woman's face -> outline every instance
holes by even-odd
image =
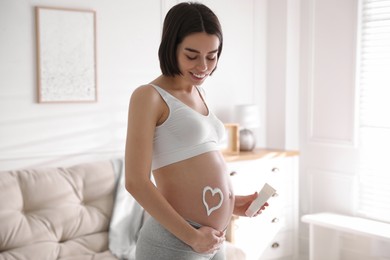
[[[185,79],[189,83],[193,85],[201,85],[214,69],[216,67],[218,60],[217,53],[218,55],[219,40],[217,36],[208,34],[204,32],[187,35],[184,39],[177,47],[177,53],[178,63],[179,69]]]

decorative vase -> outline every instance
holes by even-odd
[[[248,129],[244,129],[240,130],[240,151],[252,151],[255,147],[256,145],[256,141],[254,135],[252,131]]]

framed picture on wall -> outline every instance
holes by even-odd
[[[239,154],[240,149],[239,142],[239,125],[237,124],[230,123],[228,124],[224,124],[226,133],[225,138],[220,147],[221,151],[226,154]]]
[[[63,102],[97,102],[96,57],[96,15],[94,11],[86,10],[45,7],[35,7],[36,20],[36,24],[38,83],[38,103]]]

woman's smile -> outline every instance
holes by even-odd
[[[177,52],[178,56],[178,62],[180,70],[182,73],[186,71],[190,74],[192,80],[198,85],[204,81],[216,67],[218,59],[217,59],[219,40],[217,36],[208,34],[204,32],[199,33],[195,33],[188,36],[179,44]]]

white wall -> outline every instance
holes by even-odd
[[[29,0],[25,1],[1,0],[0,6],[0,170],[47,165],[61,165],[86,160],[105,158],[123,155],[126,128],[128,100],[134,88],[150,81],[160,74],[157,53],[160,37],[162,19],[168,7],[178,1],[148,0],[138,1],[118,0],[114,2],[101,0],[60,0],[56,1],[42,0]],[[97,103],[37,104],[36,38],[35,33],[34,6],[43,6],[88,9],[95,10],[97,17],[97,76],[99,97]],[[218,69],[205,85],[210,106],[225,122],[231,121],[230,115],[235,104],[248,103],[258,103],[265,115],[265,19],[265,1],[204,0],[217,14],[221,21],[225,37],[224,48]],[[258,133],[260,146],[265,146],[265,123]]]
[[[356,215],[356,186],[358,178],[356,169],[358,148],[356,123],[357,107],[356,103],[357,87],[355,83],[358,28],[358,0],[301,0],[300,99],[300,118],[300,207],[301,215],[309,213],[324,212],[332,212],[350,215]],[[353,235],[341,234],[340,245],[341,251],[333,253],[341,260],[370,260],[389,259],[389,255],[384,255],[384,243]],[[301,224],[301,250],[304,254],[301,259],[308,259],[308,224]],[[323,250],[330,250],[329,244],[322,244]]]
[[[267,3],[267,48],[266,77],[267,81],[266,96],[266,133],[266,146],[270,148],[282,149],[299,150],[299,145],[298,131],[299,127],[299,113],[298,109],[299,101],[299,68],[300,12],[300,0],[269,0]]]

